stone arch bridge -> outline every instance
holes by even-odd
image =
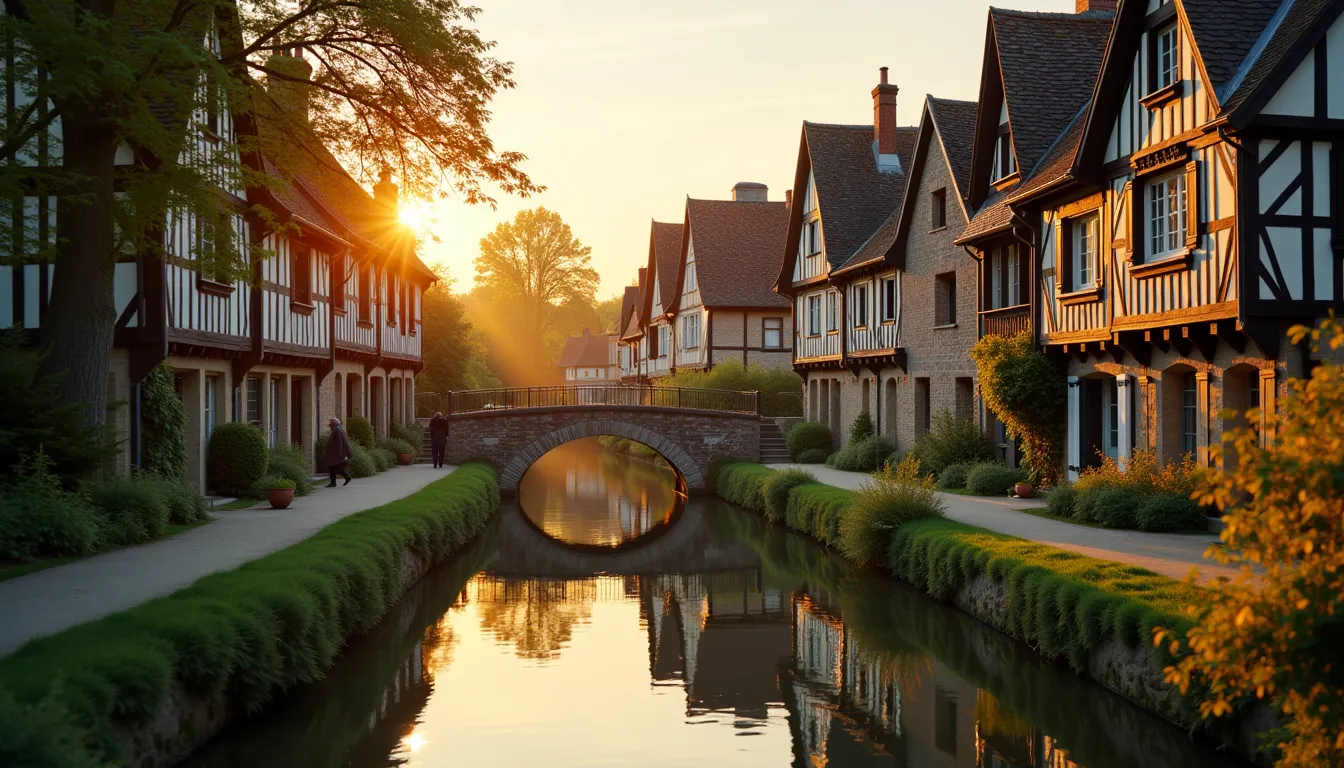
[[[448,464],[484,459],[499,471],[501,494],[514,495],[523,476],[536,460],[553,448],[579,438],[609,435],[635,440],[658,451],[679,475],[690,495],[709,493],[707,482],[710,466],[719,459],[732,458],[760,461],[762,428],[773,429],[773,422],[761,419],[759,393],[701,389],[612,386],[585,386],[498,389],[451,393],[448,397],[449,436],[446,457]]]

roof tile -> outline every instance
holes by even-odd
[[[696,274],[703,304],[708,307],[789,307],[789,301],[772,290],[788,221],[788,206],[782,202],[725,201],[688,199],[686,215],[696,263]]]

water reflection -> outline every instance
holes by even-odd
[[[386,765],[615,766],[938,766],[974,768],[1087,768],[1239,765],[1107,692],[1039,659],[1032,651],[970,618],[898,584],[859,572],[816,545],[717,502],[693,501],[652,544],[603,555],[570,553],[588,568],[601,556],[618,566],[595,568],[585,577],[555,576],[575,563],[536,556],[526,574],[515,561],[533,551],[510,540],[530,528],[512,524],[517,509],[505,509],[482,541],[423,581],[376,630],[353,644],[327,679],[301,689],[216,741],[188,762],[195,766]]]
[[[613,451],[600,446],[597,438],[584,438],[563,445],[547,453],[532,466],[521,481],[518,493],[518,505],[534,523],[549,536],[568,543],[596,546],[615,546],[648,533],[671,520],[678,501],[675,474],[663,464]]]

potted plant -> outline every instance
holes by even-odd
[[[272,475],[262,479],[262,486],[265,490],[267,499],[273,509],[286,509],[294,500],[296,486],[295,482],[283,477]]]
[[[404,466],[411,465],[414,460],[414,452],[403,452],[397,454],[398,464]]]
[[[1016,497],[1021,498],[1032,498],[1034,495],[1034,486],[1028,482],[1020,482],[1015,484],[1014,489]]]
[[[398,464],[404,466],[412,464],[415,457],[414,448],[408,441],[398,438],[390,438],[379,443],[379,447],[385,449],[395,456]]]

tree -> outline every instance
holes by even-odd
[[[1209,590],[1210,604],[1190,607],[1195,624],[1183,637],[1170,629],[1156,628],[1153,639],[1179,660],[1166,668],[1166,678],[1184,693],[1196,688],[1203,692],[1199,706],[1204,717],[1222,716],[1252,697],[1274,702],[1283,713],[1283,727],[1273,734],[1281,767],[1344,765],[1344,470],[1344,368],[1328,360],[1313,370],[1309,379],[1290,382],[1286,398],[1267,419],[1274,429],[1263,446],[1257,429],[1242,427],[1223,435],[1239,455],[1234,469],[1205,475],[1195,496],[1202,504],[1216,504],[1225,510],[1221,546],[1212,546],[1207,556],[1243,566],[1237,580],[1220,579],[1216,589]],[[1344,326],[1332,317],[1312,332],[1298,325],[1289,334],[1297,344],[1309,334],[1317,344],[1326,337],[1331,351],[1344,347]],[[1246,415],[1248,423],[1257,424],[1260,414],[1253,410]]]
[[[498,318],[508,335],[491,336],[495,343],[510,346],[503,352],[533,370],[532,379],[547,380],[552,372],[537,368],[538,364],[554,363],[554,357],[547,354],[547,338],[553,339],[563,307],[568,314],[577,304],[590,314],[599,274],[590,266],[591,249],[580,242],[558,213],[540,207],[519,212],[512,222],[503,222],[490,234],[481,240],[481,251],[475,262],[477,283],[482,293],[492,296],[495,305],[508,310]]]
[[[417,379],[417,390],[425,392],[443,393],[480,387],[483,372],[488,383],[489,372],[482,359],[484,349],[477,330],[467,318],[467,310],[461,299],[452,293],[452,281],[445,266],[435,265],[434,271],[439,280],[424,293],[422,299],[424,369]]]
[[[64,372],[59,388],[64,402],[82,404],[91,422],[103,421],[115,317],[113,282],[116,256],[134,251],[155,256],[167,207],[186,206],[209,221],[222,218],[216,196],[219,185],[261,186],[248,126],[255,123],[254,100],[269,98],[255,86],[258,77],[304,89],[309,97],[312,132],[352,165],[357,178],[368,183],[385,168],[396,169],[407,192],[418,194],[449,184],[469,202],[493,202],[482,183],[523,196],[540,190],[519,167],[525,156],[496,150],[487,133],[489,100],[500,90],[513,87],[510,64],[489,57],[491,46],[470,26],[478,11],[455,0],[253,0],[237,4],[232,0],[14,0],[0,18],[0,39],[12,40],[20,108],[8,123],[0,154],[32,155],[36,162],[0,164],[0,196],[11,201],[21,195],[58,196],[56,233],[49,251],[57,262],[43,336],[45,373]],[[243,163],[222,152],[208,163],[182,162],[182,148],[203,129],[199,117],[212,114],[223,102],[238,120]],[[250,255],[225,239],[200,265],[243,271]],[[276,54],[302,50],[315,69],[271,66]],[[136,163],[119,166],[116,159],[122,146],[135,150]],[[218,50],[204,43],[211,28],[218,30]]]
[[[1033,483],[1047,485],[1057,481],[1060,472],[1067,400],[1066,380],[1054,363],[1036,349],[1030,333],[1025,331],[1012,337],[993,335],[983,337],[969,350],[979,375],[981,394],[987,408],[1004,424],[1008,437],[1021,440],[1024,467]]]
[[[623,294],[618,294],[611,298],[598,302],[595,307],[599,320],[599,325],[602,331],[619,334],[624,330],[621,326],[622,320],[629,319],[620,317],[623,301]]]

